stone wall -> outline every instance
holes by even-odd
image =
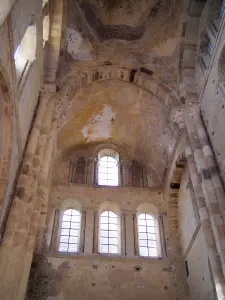
[[[75,299],[89,299],[90,297],[104,299],[110,299],[114,297],[128,299],[146,298],[180,300],[186,299],[181,288],[184,273],[183,262],[177,262],[176,269],[173,261],[168,257],[167,252],[169,244],[166,211],[167,205],[162,191],[139,188],[125,188],[93,187],[75,184],[53,186],[48,209],[47,222],[47,228],[41,254],[36,254],[31,268],[30,279],[27,295],[27,299]],[[135,237],[135,216],[140,205],[147,203],[155,206],[158,211],[159,216],[163,216],[163,229],[161,226],[161,244],[162,252],[158,259],[140,257],[137,252],[137,241]],[[58,252],[57,236],[59,231],[59,219],[56,215],[66,208],[67,202],[70,206],[80,204],[80,209],[86,216],[85,220],[84,249],[78,254]],[[98,221],[98,215],[100,208],[105,202],[110,207],[117,207],[121,218],[121,255],[104,255],[98,253],[98,242],[96,234],[96,225]],[[180,278],[176,276],[180,271]]]
[[[223,58],[225,33],[224,22],[222,26],[220,39],[214,50],[215,52],[212,63],[210,67],[210,72],[205,80],[205,86],[202,92],[201,97],[201,109],[204,122],[208,135],[210,141],[212,145],[213,151],[219,167],[221,176],[225,183],[225,147],[224,138],[220,138],[225,136],[225,93],[223,71],[225,67]]]
[[[27,300],[46,300],[55,299],[60,300],[65,299],[69,300],[76,299],[110,299],[114,298],[121,299],[145,299],[147,298],[163,300],[169,299],[176,300],[176,285],[173,280],[173,274],[171,264],[167,261],[155,261],[139,259],[128,260],[123,258],[99,257],[74,257],[68,256],[64,257],[59,255],[55,256],[47,255],[49,256],[40,256],[36,257],[31,271],[32,277],[36,279],[35,281],[30,280],[30,292],[28,288]]]

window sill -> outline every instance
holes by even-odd
[[[98,254],[100,253],[94,254],[89,254],[70,252],[44,252],[43,254],[47,257],[65,258],[76,259],[92,260],[94,259],[107,260],[124,261],[131,261],[135,262],[140,261],[145,261],[149,263],[162,263],[170,261],[168,257],[163,258],[161,257],[153,257],[133,256],[127,256],[118,254]]]

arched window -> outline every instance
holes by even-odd
[[[136,162],[133,162],[132,166],[131,164],[131,170],[130,168],[131,174],[131,185],[134,187],[142,187],[144,186],[143,173],[143,169],[141,165]]]
[[[59,247],[59,251],[66,252],[79,252],[79,245],[81,221],[81,215],[79,211],[72,209],[68,209],[64,211],[62,219],[60,237]]]
[[[111,211],[104,211],[100,216],[100,238],[99,249],[100,253],[113,254],[118,254],[119,252],[119,222],[118,215]]]
[[[138,236],[139,252],[140,256],[157,257],[158,255],[157,251],[156,230],[155,221],[153,216],[149,214],[145,213],[141,213],[138,217]]]
[[[98,182],[99,185],[114,186],[118,186],[119,184],[119,154],[116,152],[110,149],[106,149],[101,151],[100,150],[98,157],[98,170],[97,174]]]
[[[32,25],[27,28],[27,29],[23,38],[14,55],[15,64],[16,72],[16,76],[18,84],[20,83],[21,79],[27,72],[31,64],[34,60],[36,56],[36,25]]]
[[[86,164],[85,157],[78,157],[73,158],[72,156],[70,163],[69,176],[69,181],[70,183],[74,183],[85,184],[86,182]]]
[[[43,22],[43,44],[44,46],[46,42],[47,42],[49,38],[49,17],[48,15],[44,17]]]

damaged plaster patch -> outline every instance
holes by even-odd
[[[112,127],[111,126],[111,121],[115,119],[115,112],[113,112],[112,108],[108,106],[105,105],[101,113],[93,117],[89,125],[85,126],[82,131],[83,136],[87,139],[88,142],[100,139],[106,139],[111,137],[112,136],[111,131]]]
[[[92,59],[92,52],[93,48],[91,44],[88,39],[82,38],[81,34],[73,29],[69,28],[67,28],[67,43],[66,48],[67,46],[67,52],[72,56],[74,60],[88,60]]]

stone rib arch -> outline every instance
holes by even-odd
[[[10,165],[12,149],[13,137],[13,106],[11,101],[11,97],[10,93],[9,86],[4,75],[4,71],[0,68],[0,126],[1,130],[0,141],[0,241],[3,233],[3,226],[6,208],[7,204],[6,199],[7,188],[9,179]]]
[[[131,69],[119,66],[111,65],[113,66],[101,66],[91,69],[84,71],[78,75],[77,74],[73,77],[71,76],[62,87],[60,91],[57,96],[58,101],[56,111],[56,118],[58,121],[58,127],[60,127],[67,122],[70,117],[69,113],[71,105],[71,101],[77,90],[85,86],[86,85],[107,80],[119,80],[133,84],[138,87],[151,94],[163,104],[166,108],[170,110],[174,107],[180,104],[180,100],[179,96],[175,94],[164,85],[152,76],[139,71],[135,71]]]

